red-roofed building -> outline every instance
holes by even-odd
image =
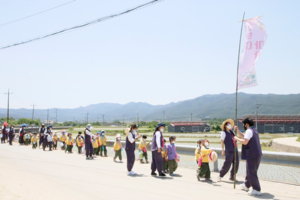
[[[196,122],[191,121],[189,122],[172,122],[168,127],[168,132],[208,132],[210,131],[210,127],[207,123],[207,122],[202,121]]]

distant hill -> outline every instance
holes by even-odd
[[[122,121],[124,116],[125,121],[136,121],[138,116],[140,121],[145,120],[163,120],[163,112],[165,112],[165,120],[168,121],[191,120],[191,112],[193,120],[194,121],[202,119],[208,116],[211,118],[219,118],[234,117],[235,109],[235,94],[218,94],[216,95],[204,95],[197,98],[176,103],[172,103],[165,105],[153,105],[146,103],[139,102],[137,103],[132,102],[127,104],[105,103],[93,104],[88,106],[71,109],[57,109],[58,121],[67,121],[74,120],[81,121],[85,120],[88,112],[89,121],[98,121],[102,122],[104,114],[105,121],[112,121],[117,120]],[[261,104],[259,110],[259,114],[300,114],[300,94],[281,95],[269,94],[265,95],[259,94],[254,94],[238,93],[238,117],[241,117],[246,114],[254,114],[255,110],[255,104]],[[10,109],[10,116],[17,119],[22,117],[31,118],[32,114],[32,109]],[[35,118],[39,118],[44,121],[47,117],[47,109],[35,109]],[[56,115],[54,108],[49,110],[49,119],[55,119]],[[6,108],[0,108],[0,117],[6,117]]]

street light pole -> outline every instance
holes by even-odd
[[[7,110],[7,123],[9,123],[9,95],[14,93],[10,93],[8,88],[8,93],[3,93],[8,95],[8,99]]]
[[[32,116],[32,125],[34,122],[34,107],[38,105],[33,104],[32,107],[33,105]]]

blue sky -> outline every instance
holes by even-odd
[[[27,44],[0,51],[1,75],[0,92],[5,93],[9,87],[12,92],[11,108],[30,108],[33,102],[40,108],[72,108],[105,102],[124,104],[130,102],[147,102],[155,105],[181,101],[207,94],[235,93],[235,84],[237,56],[241,19],[244,11],[246,12],[245,19],[262,15],[268,34],[267,41],[256,66],[258,81],[258,87],[240,90],[241,92],[265,94],[269,93],[282,94],[299,93],[299,50],[300,42],[299,13],[300,1],[296,0],[283,1],[279,0],[228,0],[224,1],[182,0],[166,0],[159,3],[132,13],[75,31]],[[22,21],[0,27],[0,47],[79,24],[142,4],[151,0],[78,0],[73,3]],[[8,1],[0,0],[0,24],[27,16],[67,2],[69,0],[38,0]],[[7,95],[0,94],[0,107],[5,108],[7,103]]]

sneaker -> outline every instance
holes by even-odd
[[[197,180],[200,181],[200,175],[199,177],[198,173],[196,173]]]
[[[234,181],[234,178],[229,178],[230,181]],[[236,181],[237,181],[237,180],[236,179]]]
[[[146,163],[148,164],[149,163],[146,159]]]
[[[86,160],[90,160],[90,158],[88,157],[86,157]]]
[[[247,192],[249,191],[249,187],[248,189],[244,183],[240,185],[242,190],[243,190]]]
[[[134,175],[136,174],[132,171],[130,171],[129,173],[130,175]]]
[[[221,182],[221,177],[218,177],[217,180],[217,182]]]
[[[170,175],[170,176],[174,176],[176,174],[173,173],[171,174]]]
[[[139,161],[141,162],[139,163],[144,164],[144,161],[142,160]]]
[[[158,175],[162,177],[166,176],[164,173],[162,173],[160,174]]]
[[[93,156],[89,158],[92,160],[95,158]]]
[[[116,162],[116,159],[113,159],[114,162]]]
[[[211,182],[213,181],[209,178],[205,178],[206,181]]]
[[[123,161],[121,160],[118,162],[123,163]]]
[[[257,196],[261,196],[261,192],[253,189],[253,190],[248,192],[248,195]]]
[[[156,176],[158,174],[154,172],[151,173],[152,176]]]

